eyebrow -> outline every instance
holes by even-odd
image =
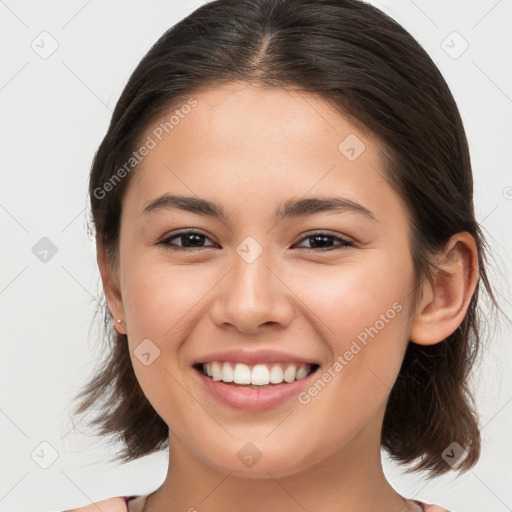
[[[361,214],[375,221],[376,219],[373,213],[368,209],[360,204],[348,199],[340,197],[307,197],[309,198],[293,199],[287,200],[278,206],[274,213],[275,219],[280,220],[290,217],[301,217],[323,212],[338,213],[349,212]],[[227,218],[226,213],[221,205],[205,199],[197,197],[167,194],[161,196],[148,202],[141,215],[146,215],[155,212],[165,211],[171,209],[177,209],[194,213],[199,215],[211,217],[226,222]]]

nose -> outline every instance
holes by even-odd
[[[235,252],[232,262],[232,269],[224,278],[217,289],[218,294],[212,308],[213,321],[221,328],[234,330],[247,334],[257,334],[261,332],[265,332],[269,329],[284,328],[291,322],[294,314],[293,300],[294,294],[286,282],[287,278],[274,262],[270,251],[263,251],[254,261],[249,262]]]

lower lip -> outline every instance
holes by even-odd
[[[258,389],[228,384],[221,381],[216,381],[205,375],[199,369],[193,368],[210,394],[220,402],[230,407],[250,411],[260,411],[270,409],[277,406],[298,395],[305,387],[309,386],[312,378],[318,371],[315,371],[303,378],[290,383],[282,383]]]

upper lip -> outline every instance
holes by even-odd
[[[209,353],[195,360],[194,364],[206,363],[214,361],[223,362],[230,361],[243,363],[249,365],[261,363],[284,362],[290,362],[308,364],[320,364],[313,358],[304,358],[291,353],[270,349],[247,350],[241,349],[231,349],[222,351]]]

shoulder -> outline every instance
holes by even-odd
[[[67,510],[62,512],[98,512],[99,509],[102,512],[127,512],[128,509],[127,504],[129,497],[113,497],[108,499],[93,503],[83,507]]]

